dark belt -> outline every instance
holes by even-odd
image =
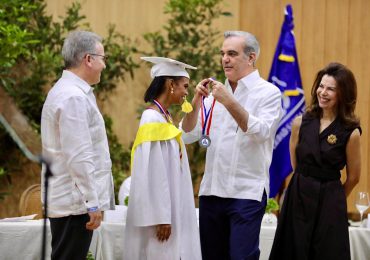
[[[339,180],[341,176],[341,175],[339,170],[335,170],[325,169],[309,165],[298,165],[295,170],[296,173],[299,173],[307,177],[308,176],[312,177],[319,180],[329,181],[334,180]]]

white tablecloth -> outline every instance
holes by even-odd
[[[41,251],[43,220],[32,220],[25,222],[0,222],[0,260],[13,260],[17,259],[34,260],[41,260]],[[47,240],[48,244],[46,252],[47,259],[50,259],[51,249],[50,242],[51,244],[51,237],[50,228],[48,224],[47,229]]]
[[[120,223],[103,223],[103,224],[97,233],[98,233],[97,240],[100,245],[100,250],[97,251],[96,259],[105,260],[121,259],[122,253],[123,236],[124,230],[124,225]],[[351,255],[352,260],[370,260],[370,229],[355,227],[350,227],[349,230],[350,237]],[[271,250],[276,228],[275,226],[262,226],[260,234],[260,260],[267,260]]]
[[[24,222],[0,222],[0,260],[12,260],[16,259],[37,260],[41,259],[42,224],[42,220],[35,220]],[[101,228],[94,232],[94,235],[90,250],[99,260],[115,260],[121,259],[122,251],[124,228],[124,223],[114,223],[102,222]],[[354,227],[349,228],[350,233],[351,255],[353,260],[366,260],[370,259],[370,229]],[[260,236],[260,245],[261,253],[260,260],[268,259],[272,244],[275,232],[275,227],[271,226],[262,226]],[[50,230],[48,226],[48,236],[47,259],[50,259],[50,245],[51,239]]]
[[[352,260],[369,260],[370,258],[370,229],[368,228],[351,227],[349,230],[350,237],[351,257]]]
[[[30,220],[23,222],[0,222],[0,260],[41,260],[42,241],[43,220]],[[46,259],[49,260],[51,255],[51,235],[49,221],[47,221],[47,232]],[[95,254],[97,250],[97,245],[99,232],[94,233],[94,234],[90,248],[90,251]]]

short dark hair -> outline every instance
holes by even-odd
[[[175,81],[176,82],[182,78],[182,76],[158,76],[153,79],[150,85],[146,91],[144,97],[144,101],[147,102],[153,102],[153,100],[157,98],[164,92],[165,88],[165,84],[167,79],[171,79]]]
[[[319,86],[324,75],[330,76],[334,78],[336,82],[337,92],[337,115],[341,120],[344,124],[350,127],[355,127],[359,126],[359,120],[354,112],[355,110],[357,99],[357,86],[355,78],[351,70],[350,70],[345,66],[336,62],[334,62],[329,64],[324,68],[317,73],[316,78],[312,87],[311,92],[311,101],[310,105],[306,111],[311,115],[317,117],[322,117],[322,110],[319,105],[317,95],[316,93]]]

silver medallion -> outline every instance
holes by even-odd
[[[205,135],[204,135],[200,138],[199,142],[199,145],[204,148],[206,148],[210,146],[211,142],[211,140],[209,136]]]

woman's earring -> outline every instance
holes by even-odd
[[[174,92],[173,88],[171,86],[171,94],[175,93]]]

